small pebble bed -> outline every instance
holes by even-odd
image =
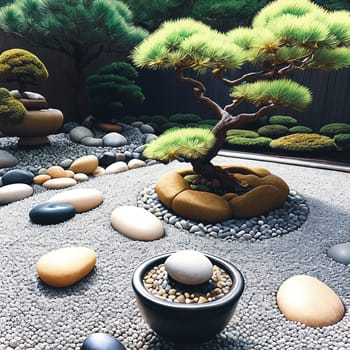
[[[144,286],[150,294],[168,301],[177,303],[194,304],[198,304],[211,302],[220,299],[230,291],[232,285],[232,281],[229,275],[222,269],[215,265],[213,267],[213,274],[208,282],[194,286],[185,285],[177,282],[168,276],[163,263],[154,267],[144,275],[143,282]]]
[[[207,224],[184,218],[176,215],[165,207],[159,200],[154,185],[145,188],[141,191],[137,200],[137,205],[146,209],[162,220],[169,224],[174,225],[176,228],[186,230],[193,234],[224,239],[230,241],[234,240],[247,241],[262,240],[286,234],[295,231],[306,221],[309,211],[307,204],[305,199],[295,191],[291,190],[284,207],[271,211],[266,215],[259,216],[248,219],[232,219],[214,224]]]

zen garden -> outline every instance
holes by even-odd
[[[350,7],[348,0],[261,0],[194,0],[122,0],[17,0],[0,2],[0,215],[1,219],[0,288],[0,350],[169,350],[173,349],[244,350],[350,350],[350,295],[348,277],[350,262]]]

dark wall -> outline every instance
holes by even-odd
[[[297,81],[309,87],[313,94],[313,104],[308,110],[302,113],[291,110],[280,110],[281,114],[287,114],[296,117],[301,125],[312,127],[316,132],[324,124],[332,122],[345,122],[350,123],[350,69],[333,72],[314,71],[299,72],[292,77]],[[139,76],[138,83],[142,86],[146,99],[143,105],[131,107],[120,113],[137,115],[146,114],[161,114],[166,116],[176,113],[196,113],[206,118],[215,118],[214,114],[207,107],[197,103],[194,98],[191,86],[177,81],[173,71],[157,71],[141,70]],[[67,120],[77,119],[74,109],[75,92],[72,83],[74,71],[71,59],[63,54],[46,49],[31,46],[26,42],[9,36],[0,31],[0,43],[2,51],[11,48],[22,48],[27,49],[39,56],[48,68],[50,76],[46,83],[33,89],[46,97],[51,107],[58,108],[62,110]],[[207,88],[208,95],[223,105],[230,102],[227,88],[215,81],[209,73],[201,78]],[[105,54],[90,66],[88,74],[95,72],[101,66],[118,60],[118,55]],[[236,112],[253,112],[252,106],[244,106]]]

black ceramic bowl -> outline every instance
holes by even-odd
[[[200,343],[208,340],[223,330],[230,320],[234,313],[235,309],[244,289],[244,280],[240,271],[230,263],[218,257],[206,254],[212,263],[223,269],[232,278],[232,286],[229,292],[220,299],[206,303],[198,304],[187,304],[171,302],[152,295],[147,291],[143,284],[143,277],[154,266],[164,263],[167,257],[173,253],[168,253],[162,255],[150,258],[139,265],[134,272],[132,278],[132,284],[141,313],[150,328],[163,337],[178,343]]]

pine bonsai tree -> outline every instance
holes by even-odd
[[[117,117],[117,112],[126,105],[135,104],[141,104],[144,100],[144,96],[139,86],[134,83],[138,75],[137,71],[133,67],[133,66],[125,62],[115,62],[111,64],[100,68],[97,74],[90,76],[87,80],[88,89],[90,97],[90,111],[93,115],[95,117],[101,121],[108,121],[113,117]]]
[[[32,44],[58,51],[67,55],[73,59],[76,73],[75,88],[78,96],[84,86],[85,78],[85,70],[87,66],[104,52],[114,51],[123,54],[127,53],[129,49],[145,37],[146,33],[143,29],[134,26],[131,12],[121,1],[115,0],[22,0],[16,0],[13,4],[0,8],[0,27],[5,31],[20,37]],[[81,102],[78,107],[82,108]]]
[[[0,123],[17,123],[23,120],[26,113],[26,110],[23,104],[11,95],[11,93],[5,88],[0,88]]]
[[[18,92],[25,98],[26,96],[25,89],[27,85],[37,85],[44,81],[48,78],[48,72],[45,66],[37,56],[26,50],[20,49],[11,49],[3,52],[0,56],[0,81],[7,82],[14,82],[18,83]]]
[[[307,0],[296,0],[292,2],[284,0],[277,0],[268,4],[255,17],[251,27],[234,29],[224,34],[216,31],[204,24],[191,19],[184,19],[166,22],[134,49],[132,56],[135,66],[152,69],[171,68],[175,70],[177,79],[193,86],[193,91],[197,101],[206,105],[214,111],[219,120],[211,132],[193,129],[166,133],[150,144],[145,151],[146,156],[167,161],[178,159],[183,159],[191,163],[195,172],[209,179],[219,179],[222,185],[229,189],[235,188],[235,180],[224,171],[211,163],[212,158],[216,155],[224,143],[227,131],[257,120],[261,117],[275,111],[279,107],[284,106],[304,111],[312,101],[311,92],[305,87],[287,78],[290,73],[300,70],[313,69],[334,70],[350,67],[350,13],[346,11],[330,12]],[[230,88],[229,92],[233,102],[223,107],[206,95],[206,88],[200,80],[201,74],[211,71],[213,78]],[[226,73],[240,68],[247,63],[251,63],[252,71],[233,80],[226,77]],[[243,113],[235,115],[232,111],[245,101],[256,106],[255,113]],[[182,135],[181,142],[177,142],[178,134]],[[190,75],[189,71],[195,71],[195,75]]]

